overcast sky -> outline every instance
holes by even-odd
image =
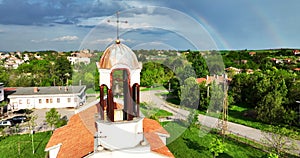
[[[128,21],[128,23],[120,23],[120,38],[122,42],[135,49],[197,49],[201,50],[214,49],[254,49],[277,48],[300,48],[300,16],[299,14],[300,0],[289,0],[285,1],[279,0],[188,0],[0,0],[0,50],[5,51],[25,51],[48,50],[67,51],[83,49],[85,48],[103,50],[112,42],[116,39],[116,11],[120,11],[120,21]],[[111,20],[110,24],[106,20]]]

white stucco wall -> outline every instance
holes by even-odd
[[[56,145],[52,147],[45,150],[45,151],[49,151],[49,158],[56,158],[60,149],[60,148],[62,144],[57,144],[59,145]]]
[[[139,119],[131,121],[117,122],[97,122],[98,128],[100,133],[99,134],[100,137],[98,141],[103,147],[111,150],[131,148],[136,146],[140,144],[141,141],[143,141],[143,118],[139,118]]]
[[[58,95],[34,95],[12,96],[8,96],[8,98],[10,98],[9,108],[14,109],[31,109],[36,108],[34,109],[53,108],[59,108],[74,107],[72,108],[78,107],[81,103],[85,103],[85,96],[84,94],[83,98],[79,98],[80,94],[65,95],[61,94],[56,94]]]
[[[111,70],[103,69],[99,69],[100,77],[99,82],[101,83],[99,84],[100,86],[104,84],[105,85],[110,89],[110,76]]]
[[[126,149],[122,150],[110,151],[101,151],[94,153],[93,153],[89,155],[85,157],[87,158],[166,158],[167,156],[162,155],[155,152],[152,152],[150,149],[150,145],[145,145],[147,146],[138,146],[134,148]]]
[[[132,70],[131,73],[131,81],[130,85],[132,88],[133,84],[138,83],[140,86],[140,75],[141,69],[135,69],[137,70]]]

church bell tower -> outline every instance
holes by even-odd
[[[140,111],[139,107],[140,101],[140,73],[142,68],[142,64],[138,62],[137,58],[133,51],[130,48],[123,44],[117,39],[116,42],[108,47],[104,52],[100,60],[97,64],[98,70],[100,74],[100,104],[98,108],[100,112],[98,121],[97,122],[97,130],[98,128],[96,143],[102,147],[109,150],[114,150],[134,147],[141,144],[144,140],[143,131],[143,119],[140,115]],[[118,141],[122,139],[122,142]]]

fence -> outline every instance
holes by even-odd
[[[261,150],[265,152],[269,152],[272,147],[270,146],[271,145],[263,142],[265,141],[261,140],[259,141],[241,134],[233,131],[227,130],[228,134],[224,135],[226,136],[226,138],[248,145],[249,145],[257,149]],[[286,151],[288,150],[284,150],[282,151],[283,155],[284,155],[288,157],[300,157],[300,151],[296,150],[292,150]]]

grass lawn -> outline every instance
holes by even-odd
[[[45,150],[44,152],[45,147],[49,140],[51,136],[51,132],[42,132],[40,133],[36,133],[33,135],[35,154],[32,153],[32,149],[31,136],[30,134],[19,135],[15,135],[3,137],[0,137],[0,157],[7,158],[21,157],[28,158],[34,158],[32,157],[39,158],[44,158],[46,154]]]
[[[140,109],[141,111],[145,116],[146,117],[154,116],[158,118],[170,116],[174,115],[173,114],[167,111],[154,107],[150,106],[145,103],[141,103],[140,105]]]
[[[212,157],[212,155],[209,151],[209,145],[213,137],[214,138],[218,138],[223,139],[217,134],[213,134],[208,132],[201,131],[195,127],[191,127],[190,129],[186,129],[180,136],[177,132],[185,129],[177,123],[171,122],[164,125],[165,129],[170,133],[171,137],[167,141],[167,145],[170,150],[174,155],[175,157],[182,158],[188,157],[195,158],[202,158]],[[267,153],[242,143],[236,142],[225,138],[226,151],[217,157],[228,158],[258,158],[263,156]]]
[[[251,127],[265,131],[267,131],[273,127],[272,125],[267,124],[260,122],[253,118],[244,116],[244,113],[247,111],[252,110],[243,107],[241,106],[233,105],[229,107],[228,113],[229,117],[228,116],[228,121],[233,122]],[[300,140],[300,130],[299,128],[287,126],[286,128],[294,135],[290,136],[295,139]]]
[[[95,93],[99,94],[100,92],[99,91],[95,91],[94,88],[89,88],[86,90],[86,94],[95,94]]]

